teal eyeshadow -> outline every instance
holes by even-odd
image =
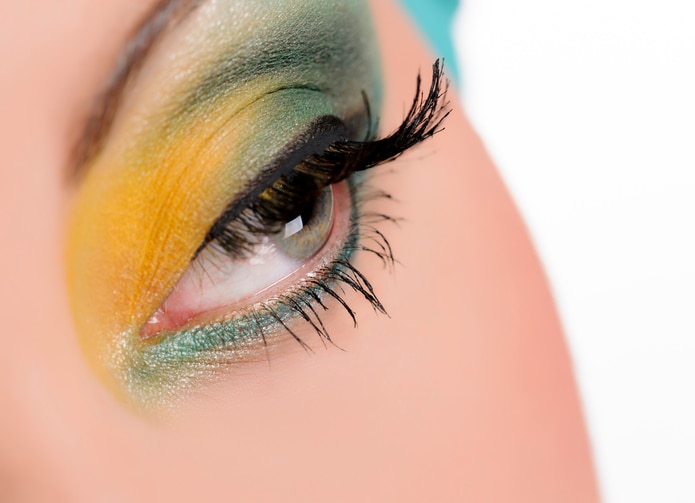
[[[219,55],[211,66],[180,101],[175,117],[184,117],[193,113],[208,112],[218,102],[232,98],[238,89],[263,77],[270,77],[284,87],[301,87],[325,93],[342,103],[346,96],[357,95],[363,90],[371,90],[369,98],[375,103],[381,102],[381,72],[377,52],[377,45],[367,7],[361,0],[342,3],[342,12],[337,12],[333,2],[317,2],[309,13],[302,9],[287,9],[280,21],[271,17],[267,26],[246,34],[243,40]]]

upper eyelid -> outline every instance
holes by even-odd
[[[97,96],[83,129],[73,148],[72,159],[67,177],[70,182],[82,177],[89,162],[101,149],[110,131],[128,84],[137,74],[142,67],[154,45],[167,33],[187,17],[201,4],[203,0],[159,0],[133,30],[132,34],[126,42],[120,55],[115,69],[103,91]]]

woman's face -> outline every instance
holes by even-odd
[[[278,201],[276,179],[305,165],[315,180],[318,167],[302,161],[348,137],[363,141],[378,118],[378,138],[385,138],[402,124],[414,97],[418,70],[427,93],[434,59],[395,2],[207,0],[192,8],[185,2],[67,0],[59,3],[15,2],[3,5],[0,27],[3,72],[0,93],[0,218],[3,241],[0,264],[4,351],[0,351],[0,444],[0,499],[10,501],[156,501],[221,498],[242,501],[585,501],[596,499],[587,443],[569,362],[546,283],[523,226],[490,161],[450,89],[450,114],[438,133],[394,160],[321,190],[302,211],[303,230],[256,235],[248,250],[235,248],[248,229],[235,233],[240,213],[265,196]],[[379,159],[387,147],[364,143],[339,159]]]

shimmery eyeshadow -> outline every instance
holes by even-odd
[[[341,68],[358,68],[369,69],[372,79],[379,74],[373,57],[374,43],[365,30],[359,30],[359,25],[368,22],[368,12],[363,2],[314,1],[310,2],[245,1],[234,8],[243,11],[244,16],[255,20],[252,30],[231,28],[216,37],[215,41],[225,40],[226,46],[235,45],[235,50],[222,54],[203,74],[195,89],[183,101],[183,109],[193,109],[209,101],[225,100],[240,87],[259,78],[277,79],[285,85],[304,86],[336,96],[345,96],[366,86],[375,89],[374,82],[364,81],[365,74],[351,74],[343,72]],[[282,3],[292,8],[278,9]],[[220,9],[214,9],[214,15],[219,16]],[[381,96],[372,96],[376,101]]]

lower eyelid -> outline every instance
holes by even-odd
[[[340,261],[347,263],[357,240],[355,220],[355,188],[348,188],[349,182],[343,182],[336,187],[336,221],[331,236],[322,250],[288,278],[259,295],[247,300],[237,309],[224,308],[197,317],[175,331],[167,331],[145,340],[135,341],[124,354],[125,372],[124,380],[132,397],[143,403],[169,403],[181,398],[189,387],[196,388],[195,383],[212,377],[219,372],[228,372],[230,364],[252,360],[265,361],[268,344],[277,345],[289,340],[294,345],[293,322],[302,317],[297,308],[310,312],[314,309],[323,310],[322,306],[309,307],[320,296],[327,304],[333,299],[318,284],[328,285],[336,280],[323,278],[328,274],[334,274],[335,262]],[[313,321],[315,329],[319,327],[320,321]]]

